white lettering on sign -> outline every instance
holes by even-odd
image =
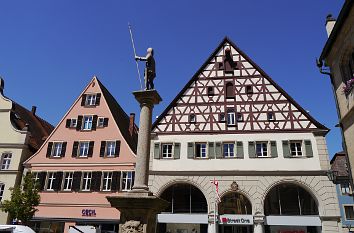
[[[96,214],[95,209],[82,209],[82,216],[89,217],[96,217]]]
[[[221,215],[220,218],[220,224],[237,225],[252,225],[253,223],[253,216],[251,215]]]

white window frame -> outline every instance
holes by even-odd
[[[4,183],[0,183],[0,200],[1,202],[4,195],[5,188],[5,184]]]
[[[113,172],[111,171],[105,171],[103,172],[102,181],[102,191],[111,191],[112,185],[113,176]]]
[[[290,141],[289,143],[290,151],[290,155],[293,157],[300,157],[304,156],[303,146],[303,142],[301,141]],[[293,148],[292,149],[292,144],[295,145],[294,150],[292,150]],[[297,145],[299,144],[300,146],[300,151]]]
[[[351,191],[349,183],[339,183],[341,194],[342,195],[350,195],[351,193]],[[345,187],[343,187],[343,185],[348,185]]]
[[[99,128],[103,128],[104,126],[104,119],[106,118],[102,117],[98,117],[97,123],[97,127]]]
[[[174,154],[173,156],[174,144],[172,143],[162,143],[161,146],[161,158],[166,159],[168,159],[173,158]],[[166,149],[166,150],[163,149],[167,148]]]
[[[36,185],[37,181],[39,181],[39,172],[32,172],[34,184],[35,183]]]
[[[73,177],[74,173],[72,172],[65,172],[64,174],[63,191],[71,191],[72,189]]]
[[[222,144],[223,148],[222,146],[223,152],[223,157],[226,158],[232,158],[236,157],[235,148],[235,143],[233,142],[225,142]],[[227,148],[227,150],[225,150],[225,146],[228,145]],[[232,144],[232,149],[230,149],[230,147]]]
[[[269,142],[267,141],[258,141],[256,142],[255,143],[255,148],[256,156],[260,158],[265,157],[269,157]],[[257,145],[262,145],[261,150],[261,154],[258,154],[257,147]],[[264,144],[266,145],[264,148]]]
[[[88,157],[89,150],[89,146],[90,142],[88,141],[80,141],[78,147],[78,151],[79,157],[83,157],[82,158]],[[83,151],[81,151],[81,147],[83,146]],[[86,144],[87,146],[87,147],[85,146]],[[84,153],[81,153],[82,152]]]
[[[122,186],[121,190],[124,191],[128,191],[132,189],[133,183],[132,184],[133,180],[133,173],[135,172],[131,171],[122,171],[121,174],[121,188]]]
[[[76,128],[77,126],[77,119],[75,118],[71,118],[70,121],[70,126],[68,127],[72,128]]]
[[[84,115],[83,118],[82,130],[92,130],[93,119],[93,115]]]
[[[230,126],[235,126],[236,124],[235,112],[233,111],[228,111],[227,114],[227,125]]]
[[[1,159],[1,168],[0,170],[9,170],[10,168],[11,161],[12,157],[12,153],[8,152],[6,152],[2,154]]]
[[[85,106],[94,106],[96,105],[97,95],[98,94],[88,94],[86,95]]]
[[[106,157],[115,157],[116,149],[116,141],[106,141],[105,153]]]
[[[51,157],[56,158],[62,157],[61,156],[62,149],[63,145],[63,142],[53,142],[52,150],[51,153]]]
[[[200,142],[196,142],[195,145],[195,158],[201,159],[208,158],[207,149],[208,149],[207,144],[208,143]],[[198,151],[197,146],[200,145],[204,145],[200,147],[200,151],[199,152],[200,156],[198,156]]]
[[[56,172],[48,172],[46,186],[46,191],[54,191],[53,184],[56,178],[55,175],[56,177]]]
[[[92,178],[92,173],[91,171],[85,172],[87,171],[83,172],[82,177],[82,186],[81,190],[84,191],[89,191],[91,190]]]

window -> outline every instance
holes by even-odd
[[[232,110],[228,110],[227,115],[227,125],[230,126],[234,126],[235,124],[235,112]]]
[[[192,123],[196,123],[196,118],[195,114],[190,114],[189,117],[189,122]]]
[[[76,128],[77,124],[77,119],[70,119],[70,126],[68,127],[72,128]]]
[[[241,113],[236,113],[236,121],[238,122],[242,122],[243,120],[243,114]]]
[[[225,122],[226,121],[225,114],[224,113],[220,113],[219,116],[219,121],[221,122]]]
[[[54,157],[60,157],[61,155],[63,144],[62,142],[54,142],[53,144],[51,156]]]
[[[226,85],[226,98],[234,98],[234,91],[233,84],[230,82],[229,81]]]
[[[162,158],[172,158],[173,156],[172,152],[173,144],[162,144]]]
[[[5,184],[0,183],[0,202],[2,200],[4,192],[5,186]]]
[[[33,179],[34,183],[40,182],[39,181],[39,172],[33,172],[32,175],[33,175]]]
[[[83,125],[83,130],[91,130],[92,128],[92,126],[93,116],[84,116],[83,119],[84,124]]]
[[[102,191],[109,191],[111,190],[112,180],[113,172],[103,172],[103,180]]]
[[[93,172],[83,172],[83,178],[82,187],[82,191],[90,191],[91,187],[92,173]]]
[[[115,147],[116,149],[116,142],[114,141],[107,141],[106,144],[106,156],[109,157],[114,157],[116,152]]]
[[[268,143],[266,142],[256,142],[256,153],[257,157],[267,157],[268,155]]]
[[[85,105],[88,106],[95,106],[96,104],[96,94],[90,94],[86,95],[86,100]]]
[[[73,177],[73,172],[66,172],[65,174],[64,185],[63,190],[66,191],[70,191],[72,187]]]
[[[208,96],[213,96],[214,94],[214,88],[212,87],[207,87],[207,92]]]
[[[273,112],[269,112],[268,111],[267,116],[268,121],[274,121],[275,119],[275,114]]]
[[[12,154],[10,153],[5,153],[2,155],[1,166],[1,170],[8,170],[10,168],[10,164],[12,156]]]
[[[56,173],[54,172],[49,172],[48,174],[47,183],[46,190],[49,191],[54,191],[54,184],[56,177]]]
[[[104,117],[100,117],[98,118],[97,127],[101,128],[104,127],[104,122],[105,118]]]
[[[127,191],[132,189],[133,184],[133,180],[134,172],[132,171],[123,171],[122,174],[122,191]]]
[[[253,94],[253,89],[251,85],[247,85],[246,88],[246,94],[249,94],[247,95],[252,94]]]
[[[235,156],[234,151],[235,144],[233,143],[224,143],[223,146],[223,154],[225,158],[233,157]]]
[[[349,183],[341,183],[340,186],[342,195],[347,195],[351,194],[350,189]]]
[[[290,142],[290,151],[292,156],[301,156],[303,155],[302,150],[302,142],[298,141],[300,142]]]
[[[89,153],[89,142],[79,142],[79,157],[87,157]]]
[[[347,220],[354,220],[354,213],[353,206],[344,206],[345,212],[346,221]]]
[[[206,154],[207,147],[206,143],[196,143],[195,146],[196,147],[195,156],[197,158],[206,158],[207,156],[207,152]]]

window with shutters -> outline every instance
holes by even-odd
[[[83,116],[83,128],[81,129],[86,130],[91,130],[92,128],[93,116],[91,115],[89,116]]]
[[[99,128],[103,128],[104,126],[105,118],[103,117],[98,117],[97,126]]]
[[[163,143],[162,145],[161,143],[162,153],[162,158],[173,158],[173,144],[171,143]]]
[[[207,158],[207,144],[205,143],[195,143],[195,158]]]
[[[107,141],[106,144],[106,156],[109,157],[115,157],[116,153],[116,141]]]
[[[101,141],[100,156],[100,157],[104,157],[111,158],[117,157],[119,156],[120,148],[120,143],[122,143],[118,140],[116,141]]]
[[[259,157],[268,157],[268,142],[256,142],[256,156]]]
[[[66,191],[71,191],[72,187],[73,179],[73,172],[65,172],[64,177],[64,181],[63,190]]]
[[[102,191],[111,191],[112,181],[113,172],[103,172],[102,187]]]
[[[290,150],[291,156],[297,157],[299,156],[303,156],[302,147],[302,141],[290,141]]]
[[[340,188],[342,196],[343,195],[350,195],[351,193],[351,191],[349,183],[340,183]]]
[[[46,189],[48,191],[54,191],[54,183],[56,179],[56,172],[48,172],[47,178]]]
[[[77,119],[73,118],[68,120],[70,121],[69,127],[72,128],[76,128],[77,126]]]
[[[354,220],[354,206],[349,205],[346,205],[345,207],[344,205],[345,215],[346,220]]]
[[[226,158],[230,158],[235,157],[235,144],[233,143],[223,143],[223,156]]]
[[[5,187],[5,184],[1,183],[0,184],[0,200],[1,202],[4,194]]]
[[[84,142],[79,142],[79,157],[87,157],[89,154],[89,146],[90,142],[86,142],[88,141]]]
[[[227,113],[227,125],[230,126],[235,126],[235,112],[233,110],[229,109]]]
[[[12,155],[11,153],[3,153],[1,159],[1,170],[7,170],[11,167],[10,166]]]
[[[63,142],[53,142],[52,150],[51,155],[53,157],[61,157],[63,146]]]
[[[81,190],[84,191],[90,191],[91,189],[92,173],[93,172],[83,172],[82,185],[82,186]]]
[[[133,185],[134,172],[132,171],[122,171],[122,184],[121,188],[122,186],[122,191],[128,191],[132,189]]]
[[[86,97],[85,105],[88,106],[95,106],[96,104],[96,94],[87,94]]]

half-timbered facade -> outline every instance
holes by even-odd
[[[226,37],[207,60],[159,117],[153,125],[153,133],[149,185],[153,192],[171,202],[170,208],[158,216],[160,232],[223,232],[284,232],[290,230],[301,232],[338,232],[339,211],[335,187],[328,179],[326,173],[329,168],[328,155],[325,138],[328,129],[313,118],[242,51]],[[216,226],[214,219],[215,215],[218,220]]]
[[[116,232],[119,221],[119,211],[111,207],[105,196],[113,196],[130,190],[134,181],[135,157],[137,141],[137,128],[134,122],[134,114],[128,116],[109,92],[95,76],[89,83],[38,151],[25,162],[25,166],[32,172],[39,183],[40,189],[41,202],[33,220],[37,231],[64,233],[69,232],[69,228],[78,225],[92,225],[100,228],[102,233],[107,232]]]

